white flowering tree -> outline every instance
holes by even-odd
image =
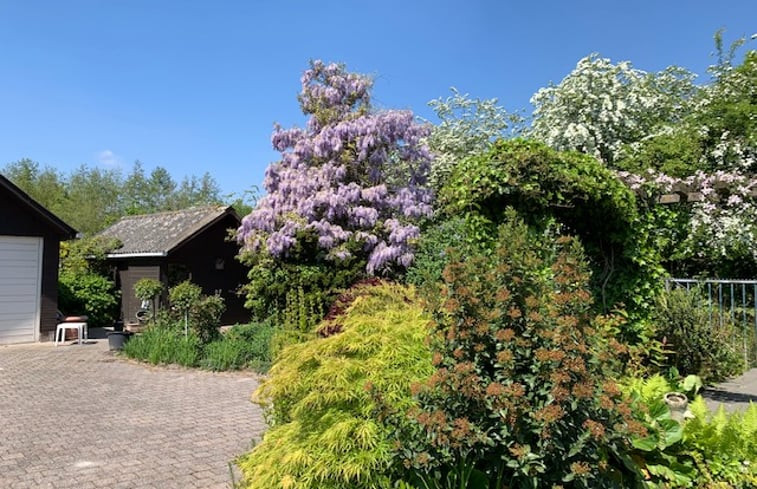
[[[737,171],[753,173],[757,171],[757,50],[747,51],[742,65],[732,67],[729,58],[727,66],[715,65],[709,70],[716,76],[715,81],[704,88],[687,123],[697,133],[703,152],[701,156],[704,167],[712,170]]]
[[[434,155],[431,168],[430,183],[438,191],[450,176],[455,166],[464,158],[482,153],[490,148],[491,143],[497,139],[510,137],[522,132],[524,119],[518,114],[509,112],[499,104],[497,98],[487,99],[472,98],[467,94],[462,94],[453,86],[451,96],[430,100],[429,105],[435,112],[439,122],[433,126],[427,142]]]
[[[610,165],[621,155],[624,145],[637,142],[660,129],[681,119],[689,110],[688,102],[696,91],[693,74],[681,68],[671,67],[657,73],[649,73],[633,68],[629,61],[613,64],[609,59],[593,54],[580,60],[575,69],[557,85],[551,85],[536,92],[531,99],[534,109],[531,126],[527,134],[559,150],[575,150],[592,155]]]

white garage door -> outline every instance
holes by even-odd
[[[0,344],[28,342],[36,341],[40,318],[41,276],[42,248],[42,238],[0,236]]]

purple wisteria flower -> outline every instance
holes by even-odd
[[[344,260],[352,256],[355,250],[362,250],[367,263],[366,270],[369,274],[377,274],[397,266],[406,267],[413,262],[413,242],[419,237],[419,229],[413,222],[432,213],[432,195],[427,183],[432,155],[423,141],[429,135],[429,127],[417,123],[411,111],[372,111],[370,104],[371,79],[366,76],[347,72],[342,65],[313,61],[301,78],[302,88],[299,99],[303,111],[308,117],[306,128],[284,129],[276,125],[271,139],[273,147],[281,153],[281,159],[267,168],[263,184],[267,193],[252,212],[243,219],[238,238],[244,249],[258,253],[267,253],[276,258],[288,257],[296,245],[298,233],[307,232],[315,233],[318,247],[326,251],[329,259]]]

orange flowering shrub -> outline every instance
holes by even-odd
[[[579,487],[628,487],[637,472],[626,456],[628,434],[643,434],[644,427],[633,419],[631,411],[612,379],[612,358],[626,354],[624,346],[606,335],[600,324],[608,318],[594,318],[591,312],[592,297],[588,290],[589,273],[579,242],[573,238],[536,235],[512,213],[500,229],[499,244],[493,254],[468,257],[457,256],[443,272],[443,283],[437,295],[428,299],[433,315],[431,339],[435,371],[428,381],[414,388],[420,404],[407,415],[415,424],[415,432],[402,435],[397,447],[402,463],[429,487],[487,487],[494,488]]]

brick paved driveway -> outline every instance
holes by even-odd
[[[257,383],[251,374],[221,374],[173,368],[149,367],[117,358],[107,351],[107,340],[89,344],[54,347],[48,344],[0,347],[0,488],[130,488],[229,488],[230,479],[227,462],[249,449],[251,439],[263,433],[264,424],[260,410],[248,400]]]

